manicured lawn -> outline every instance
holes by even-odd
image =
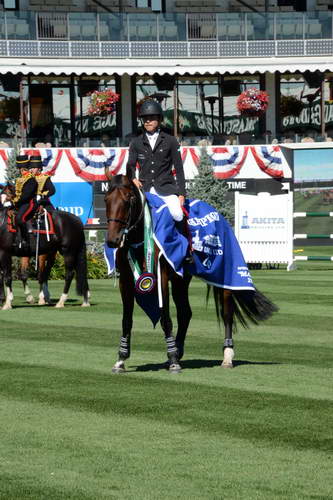
[[[163,367],[166,349],[160,326],[154,329],[140,310],[136,308],[131,357],[127,364],[128,374],[112,375],[111,368],[116,359],[120,336],[121,312],[119,293],[112,280],[91,281],[92,305],[91,309],[81,309],[75,295],[64,310],[24,305],[20,283],[15,283],[15,310],[1,311],[0,390],[0,500],[92,499],[142,500],[173,499],[333,499],[332,463],[333,395],[333,263],[298,263],[298,270],[288,273],[283,269],[252,271],[256,285],[280,307],[280,312],[264,324],[246,331],[240,328],[235,337],[236,367],[231,370],[222,369],[222,332],[218,331],[212,304],[205,306],[205,286],[195,279],[191,287],[192,318],[181,375],[170,375]],[[55,299],[60,293],[62,282],[52,282],[50,288]]]

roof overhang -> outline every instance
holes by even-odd
[[[0,58],[0,73],[44,75],[110,75],[114,74],[123,75],[166,74],[177,74],[181,75],[188,74],[222,74],[265,73],[307,71],[314,71],[318,70],[322,72],[333,71],[333,55],[323,57],[299,57],[227,58],[201,59],[197,58],[179,59],[145,59],[141,58],[111,59],[66,58],[68,59],[44,58]]]

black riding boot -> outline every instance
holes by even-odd
[[[179,233],[183,235],[186,239],[189,243],[190,241],[190,235],[189,230],[187,225],[187,221],[185,217],[180,221],[175,221],[175,226]],[[190,244],[189,244],[186,255],[184,259],[184,263],[189,264],[193,264],[194,262],[190,247]]]
[[[20,239],[20,247],[25,249],[29,247],[29,241],[28,230],[25,223],[24,223],[19,226],[20,234],[21,238]]]

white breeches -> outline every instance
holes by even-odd
[[[154,187],[150,187],[150,193],[159,196],[166,204],[170,212],[170,213],[174,220],[178,222],[182,220],[184,215],[180,204],[178,196],[173,194],[164,196],[157,193]]]

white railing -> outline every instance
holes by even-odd
[[[48,12],[41,12],[36,14],[36,18],[37,38],[41,40],[45,39],[60,40],[68,40],[68,19],[66,13]]]

